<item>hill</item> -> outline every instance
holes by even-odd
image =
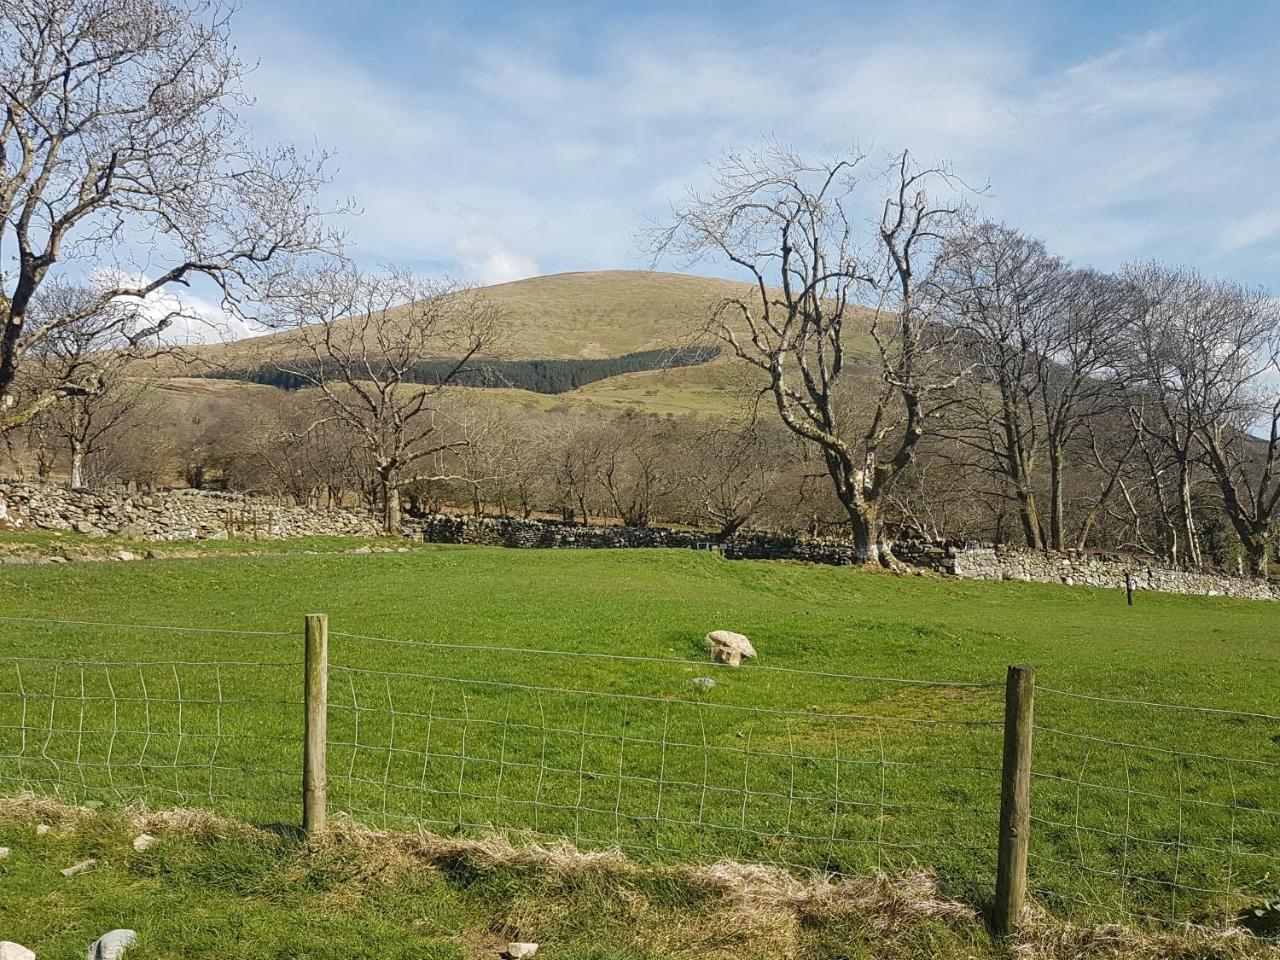
[[[634,408],[663,413],[722,411],[737,405],[743,381],[732,359],[722,354],[709,362],[682,363],[665,360],[675,350],[690,350],[707,304],[729,294],[753,294],[748,284],[720,279],[650,271],[618,270],[556,274],[484,287],[482,293],[502,310],[503,338],[495,356],[510,368],[527,361],[548,361],[552,367],[582,366],[607,371],[585,374],[580,387],[556,393],[556,402],[574,407]],[[150,373],[178,392],[192,389],[193,373],[270,383],[271,358],[289,352],[296,333],[282,332],[193,349],[197,371],[167,359]],[[533,390],[510,388],[518,379],[505,379],[502,393],[514,401],[545,408],[550,404]]]

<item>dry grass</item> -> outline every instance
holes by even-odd
[[[598,917],[583,904],[609,904],[610,922],[626,922],[632,941],[657,956],[799,958],[811,956],[813,931],[836,931],[834,937],[858,936],[873,952],[848,955],[1010,957],[1020,960],[1238,960],[1280,957],[1280,944],[1261,941],[1235,926],[1208,927],[1188,925],[1160,932],[1118,925],[1083,926],[1061,922],[1034,908],[1011,942],[1000,944],[988,940],[976,908],[941,896],[934,876],[925,870],[855,877],[800,875],[771,866],[724,861],[705,866],[649,866],[637,864],[616,851],[584,852],[567,843],[550,845],[498,835],[477,839],[379,831],[339,817],[326,836],[290,847],[288,871],[303,879],[310,872],[340,863],[345,880],[324,895],[336,910],[368,897],[371,889],[432,870],[453,877],[479,878],[516,874],[533,881],[538,896],[512,902],[494,926],[460,932],[459,939],[474,956],[491,955],[493,947],[532,929],[589,924]],[[280,845],[281,835],[201,811],[181,808],[155,811],[138,805],[122,812],[128,830],[217,842],[221,840]],[[0,822],[47,823],[67,836],[96,816],[98,811],[29,795],[0,799]],[[966,950],[930,953],[940,928]]]

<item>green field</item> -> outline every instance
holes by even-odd
[[[0,782],[7,793],[27,788],[77,801],[203,806],[258,823],[295,823],[299,815],[301,615],[322,610],[331,616],[329,807],[377,827],[479,836],[496,830],[625,851],[632,859],[663,864],[739,859],[853,875],[925,865],[937,871],[942,893],[981,907],[993,883],[1002,685],[1008,663],[1032,663],[1039,672],[1031,882],[1037,900],[1059,917],[1219,920],[1275,894],[1280,831],[1280,722],[1273,718],[1280,665],[1275,606],[1223,599],[1142,595],[1131,610],[1115,592],[1009,583],[971,583],[781,563],[732,562],[682,551],[550,552],[419,546],[412,554],[236,556],[124,564],[0,567],[0,616],[196,627],[190,632],[0,621]],[[705,664],[700,637],[717,626],[750,634],[762,657],[736,671]],[[1069,694],[1213,707],[1208,713],[1080,699]],[[711,690],[690,685],[699,676],[716,680]]]

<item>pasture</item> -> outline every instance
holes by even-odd
[[[0,639],[0,791],[28,790],[110,808],[132,802],[200,807],[258,824],[295,824],[300,816],[302,614],[321,610],[330,616],[329,801],[331,814],[387,830],[567,841],[660,865],[742,860],[849,876],[926,867],[936,872],[942,894],[981,907],[993,885],[1004,669],[1011,663],[1034,664],[1038,679],[1030,884],[1034,898],[1057,917],[1220,922],[1245,905],[1274,897],[1280,835],[1277,609],[1264,603],[1144,594],[1131,609],[1117,592],[1015,583],[972,583],[781,563],[736,562],[686,551],[529,551],[418,546],[409,554],[240,556],[220,548],[197,560],[0,567],[0,617]],[[738,670],[708,664],[700,638],[715,627],[748,633],[761,655]]]

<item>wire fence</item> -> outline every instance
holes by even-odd
[[[1031,881],[1045,900],[1075,903],[1099,915],[1194,921],[1213,915],[1211,910],[1275,899],[1280,880],[1280,715],[1092,696],[1040,686],[1037,690],[1035,760],[1032,771]]]
[[[331,806],[380,825],[484,832],[499,827],[543,839],[567,839],[582,847],[616,847],[640,858],[717,859],[728,857],[808,868],[854,871],[964,857],[988,846],[998,809],[998,722],[854,712],[844,700],[831,708],[770,706],[731,700],[735,696],[754,699],[750,683],[719,691],[740,678],[700,662],[505,648],[497,665],[489,648],[480,675],[393,671],[340,663],[330,665],[329,756]],[[567,686],[538,679],[563,675],[562,659],[602,663],[614,676],[599,686]],[[814,694],[816,684],[882,685],[900,681],[789,670],[782,673]],[[335,650],[345,641],[397,642],[335,633]]]
[[[734,669],[697,660],[383,637],[334,631],[329,647],[326,754],[328,809],[376,827],[481,836],[492,834],[624,851],[635,859],[684,863],[731,859],[847,874],[930,866],[949,894],[985,902],[995,882],[1005,717],[1000,684],[878,677],[760,664]],[[0,793],[28,791],[76,802],[195,806],[258,822],[299,822],[306,705],[301,633],[0,618],[2,646],[62,653],[0,657]],[[1214,917],[1275,895],[1280,841],[1280,716],[1107,698],[1039,686],[1036,691],[1028,884],[1037,900],[1078,917],[1183,921]],[[153,659],[146,654],[176,650],[179,659]]]

